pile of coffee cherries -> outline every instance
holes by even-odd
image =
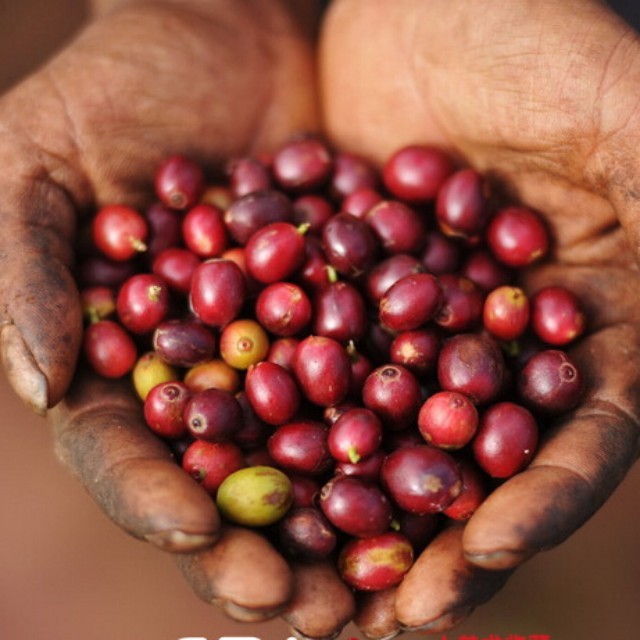
[[[540,427],[576,406],[583,392],[582,374],[564,349],[586,330],[580,302],[570,290],[555,285],[529,294],[518,286],[518,271],[546,258],[552,240],[543,220],[535,211],[498,200],[481,173],[457,166],[441,150],[417,145],[401,148],[379,170],[356,154],[332,151],[319,137],[301,135],[267,157],[241,157],[228,165],[224,179],[208,180],[199,165],[182,156],[170,157],[158,168],[149,207],[142,212],[118,203],[101,208],[90,221],[88,242],[77,273],[87,320],[83,355],[96,372],[108,378],[131,377],[149,428],[169,443],[179,464],[213,496],[223,517],[237,524],[261,528],[287,557],[313,560],[333,557],[344,582],[359,590],[379,590],[399,583],[417,555],[449,519],[466,521],[496,486],[526,467],[536,452]]]

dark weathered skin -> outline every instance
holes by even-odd
[[[496,592],[512,569],[533,554],[561,542],[597,510],[637,458],[639,413],[640,285],[636,261],[640,247],[640,108],[636,97],[640,78],[640,45],[637,35],[597,0],[498,0],[487,7],[472,0],[337,0],[324,25],[319,63],[324,127],[337,147],[362,153],[379,162],[404,143],[433,143],[445,146],[463,161],[504,183],[509,196],[544,213],[556,239],[550,263],[531,272],[525,283],[529,290],[558,282],[576,291],[587,307],[591,332],[573,352],[588,381],[584,403],[562,423],[550,428],[529,470],[503,484],[466,524],[448,529],[423,553],[399,589],[361,598],[356,620],[369,637],[379,638],[424,625],[443,632]],[[80,339],[80,310],[70,270],[77,217],[97,205],[117,201],[138,205],[161,158],[181,151],[212,167],[241,152],[271,148],[293,131],[318,128],[309,22],[289,19],[283,5],[300,9],[304,3],[186,0],[125,1],[95,21],[54,60],[0,100],[0,210],[4,224],[0,240],[0,351],[10,380],[21,397],[40,413],[59,402],[70,387]],[[259,534],[236,528],[221,532],[211,502],[190,478],[167,482],[175,474],[168,451],[143,429],[139,409],[122,388],[79,376],[72,391],[52,413],[59,454],[116,522],[132,533],[178,553],[183,572],[197,593],[239,619],[260,620],[284,611],[286,619],[304,636],[331,637],[352,614],[352,602],[331,568],[292,570]],[[259,575],[272,586],[266,595],[246,575]],[[313,589],[321,580],[325,587],[318,600]],[[180,501],[180,511],[165,506]]]
[[[325,23],[321,71],[327,131],[340,147],[359,151],[380,162],[402,144],[420,142],[444,145],[461,159],[505,184],[507,195],[542,212],[556,238],[550,262],[529,272],[524,283],[530,292],[549,284],[561,284],[575,291],[587,308],[591,333],[571,351],[587,378],[585,401],[566,419],[550,427],[529,469],[505,483],[479,509],[464,529],[447,530],[428,547],[399,587],[395,600],[388,594],[367,597],[357,619],[366,635],[380,639],[404,629],[431,625],[432,632],[450,628],[502,586],[510,570],[534,554],[564,540],[598,509],[637,458],[640,415],[640,283],[637,262],[640,246],[640,163],[638,152],[640,111],[634,89],[640,79],[640,43],[637,35],[600,2],[519,0],[492,3],[490,11],[467,0],[405,1],[370,4],[362,0],[338,0]],[[357,46],[375,32],[376,47]],[[500,38],[506,24],[518,38]]]

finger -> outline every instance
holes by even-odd
[[[74,385],[71,392],[52,412],[56,452],[111,519],[129,533],[170,551],[184,552],[208,546],[214,542],[219,532],[219,517],[211,497],[176,463],[169,450],[144,424],[139,401],[129,392],[128,385],[105,381],[83,372]]]
[[[388,640],[395,637],[401,633],[401,628],[396,616],[395,601],[397,588],[393,587],[385,590],[373,592],[361,592],[357,598],[357,612],[354,618],[354,622],[365,636],[373,640]]]
[[[41,414],[60,400],[72,379],[82,334],[82,320],[77,290],[70,269],[72,259],[71,244],[75,228],[75,217],[71,203],[65,192],[52,184],[44,167],[21,166],[20,152],[33,155],[33,150],[12,149],[12,158],[4,158],[6,151],[0,148],[0,159],[12,168],[12,176],[21,176],[10,184],[3,178],[0,183],[0,211],[3,221],[3,230],[0,236],[0,353],[9,381],[21,399]]]
[[[282,616],[292,627],[295,634],[301,638],[323,639],[336,637],[344,626],[352,619],[355,611],[355,600],[351,591],[338,575],[334,567],[329,563],[300,564],[293,566],[294,591],[293,599]]]
[[[222,531],[219,539],[214,546],[204,550],[176,556],[177,563],[189,583],[200,598],[206,602],[221,606],[228,615],[236,620],[255,622],[271,618],[282,613],[293,594],[293,578],[291,570],[286,562],[275,550],[263,535],[256,531],[230,526]]]
[[[404,630],[424,630],[432,633],[445,631],[457,625],[468,616],[475,607],[491,598],[504,584],[510,575],[510,571],[489,571],[473,565],[465,559],[462,546],[463,525],[456,524],[446,529],[433,540],[418,558],[397,589],[395,604],[397,619]]]
[[[601,506],[621,480],[637,457],[640,413],[638,394],[640,379],[637,363],[640,359],[640,341],[637,328],[631,324],[607,328],[589,337],[572,353],[587,379],[587,394],[583,403],[573,414],[545,434],[538,452],[527,470],[507,481],[488,498],[469,521],[463,540],[466,557],[475,564],[488,568],[505,568],[515,566],[537,552],[557,545],[577,529]]]

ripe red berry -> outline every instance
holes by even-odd
[[[190,300],[190,305],[193,312],[203,323],[213,327],[219,328],[227,324],[238,316],[245,301],[246,291],[245,277],[239,267],[233,261],[221,259],[210,259],[200,265],[194,270],[191,283]]]
[[[228,246],[228,238],[223,211],[213,205],[201,203],[191,208],[185,215],[182,221],[182,237],[187,248],[195,254],[203,258],[208,258],[220,256]]]
[[[445,449],[460,449],[470,442],[476,432],[478,425],[478,413],[476,408],[469,398],[460,393],[448,391],[441,391],[430,396],[421,407],[418,416],[418,425],[420,432],[427,442],[433,446]]]
[[[270,424],[275,425],[283,424],[290,421],[294,416],[300,404],[300,392],[293,377],[287,370],[275,363],[264,361],[249,368],[245,380],[245,390],[249,401],[254,411],[261,419]]]
[[[232,442],[210,442],[202,440],[196,440],[185,451],[181,462],[183,469],[197,481],[205,490],[214,495],[221,484],[230,474],[246,466],[242,452],[238,446]]]
[[[483,311],[483,319],[484,327],[493,335],[503,340],[513,340],[520,337],[528,327],[530,312],[530,306],[528,298],[521,288],[513,286],[504,285],[495,289],[489,293],[485,299]]]
[[[489,247],[498,260],[510,267],[520,268],[528,266],[546,256],[549,250],[549,235],[546,227],[539,215],[528,209],[520,207],[508,207],[501,210],[493,217],[488,226],[486,236]]]
[[[464,238],[474,237],[483,231],[489,218],[489,213],[486,201],[484,179],[478,172],[472,169],[463,169],[456,172],[449,177],[439,190],[436,205],[436,213],[438,224],[445,235]]]
[[[314,404],[325,407],[339,403],[344,399],[349,391],[351,379],[351,367],[349,357],[345,348],[338,342],[330,338],[312,335],[302,339],[296,350],[293,362],[293,369],[296,378],[306,398]]]
[[[391,523],[392,512],[391,505],[386,495],[374,484],[367,483],[358,478],[345,476],[337,476],[324,485],[320,493],[319,504],[324,514],[332,524],[345,533],[359,537],[369,537],[381,534],[388,530]]]
[[[501,402],[490,407],[483,413],[477,434],[473,442],[473,451],[475,459],[482,469],[491,476],[497,478],[508,478],[524,468],[532,458],[536,450],[538,438],[538,428],[534,417],[526,408],[511,402]]]
[[[247,242],[245,249],[245,256],[248,273],[257,281],[268,284],[289,279],[303,264],[305,256],[305,248],[304,229],[300,229],[289,223],[283,222],[274,222],[263,227],[254,233]]]
[[[443,294],[441,286],[437,278],[429,273],[415,273],[403,277],[390,287],[382,297],[379,304],[379,319],[383,325],[394,331],[407,331],[417,329],[425,325],[436,313],[439,309],[443,299]]]
[[[152,332],[167,317],[170,302],[168,285],[160,277],[153,274],[137,274],[128,279],[119,290],[116,305],[119,320],[128,330],[136,334],[143,334]]]
[[[407,146],[394,153],[386,162],[383,168],[383,179],[386,187],[396,198],[415,203],[424,203],[434,199],[445,181],[453,171],[453,165],[449,157],[442,151],[435,148],[419,146]]]
[[[531,299],[531,326],[535,334],[547,344],[555,346],[565,346],[583,334],[586,326],[585,316],[577,296],[567,289],[561,286],[550,286],[540,290]]]
[[[421,514],[438,513],[447,507],[460,493],[462,486],[460,471],[454,459],[444,451],[425,445],[415,445],[397,449],[388,455],[383,464],[381,472],[382,482],[396,504],[401,508],[412,513]]]
[[[119,378],[131,372],[137,360],[137,350],[134,342],[130,335],[117,323],[111,320],[102,320],[88,326],[85,331],[83,342],[84,354],[92,368],[100,375],[107,378]]]
[[[348,585],[357,590],[372,592],[388,589],[400,583],[410,568],[413,562],[413,548],[408,538],[397,532],[386,532],[377,536],[360,539],[354,539],[347,542],[341,551],[338,560],[338,569],[341,577]]]
[[[169,208],[182,210],[187,209],[195,205],[204,191],[204,174],[199,164],[181,155],[176,155],[168,158],[160,165],[155,176],[155,188],[158,198]]]
[[[183,418],[185,408],[192,395],[188,388],[180,381],[168,381],[157,385],[150,390],[145,399],[143,408],[145,420],[150,429],[159,435],[166,438],[178,438],[187,434],[187,428]]]
[[[148,225],[145,217],[133,208],[122,205],[108,205],[101,208],[93,219],[93,240],[97,248],[107,257],[113,260],[120,261],[129,260],[141,252],[146,251],[147,247],[145,243],[148,235]]]

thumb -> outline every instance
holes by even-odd
[[[22,154],[14,154],[3,166],[12,168],[9,177],[0,179],[0,212],[3,228],[0,234],[0,354],[9,382],[22,400],[41,415],[60,400],[69,385],[74,370],[82,336],[82,316],[76,286],[70,270],[73,258],[71,245],[75,229],[75,213],[69,197],[64,190],[53,183],[44,169],[32,166],[20,166]]]

